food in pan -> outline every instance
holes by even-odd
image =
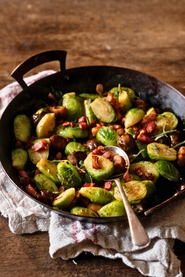
[[[13,127],[14,131],[14,146],[12,150],[12,164],[16,169],[23,185],[28,193],[40,201],[49,205],[56,209],[63,210],[77,215],[95,217],[113,217],[126,215],[119,191],[114,182],[106,180],[114,176],[120,177],[122,185],[128,199],[136,213],[140,213],[162,201],[164,196],[160,194],[161,186],[166,186],[166,192],[180,182],[185,166],[185,142],[181,131],[178,126],[178,119],[175,114],[169,111],[161,111],[156,107],[151,107],[130,88],[118,86],[106,92],[99,83],[94,94],[83,93],[78,95],[74,92],[67,92],[59,98],[55,94],[55,90],[48,94],[48,103],[44,106],[35,105],[31,114],[18,114],[14,119]],[[130,167],[128,171],[125,166],[125,160],[120,156],[106,151],[104,147],[109,145],[117,146],[123,149],[130,158]]]

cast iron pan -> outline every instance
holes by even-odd
[[[12,76],[21,85],[23,89],[11,102],[5,110],[0,121],[0,159],[4,170],[14,185],[34,201],[61,215],[72,219],[96,223],[104,223],[122,221],[126,219],[126,216],[122,217],[102,218],[93,218],[73,215],[64,211],[59,211],[37,200],[28,194],[23,187],[19,179],[16,171],[11,164],[11,155],[13,132],[13,118],[19,113],[31,114],[32,108],[35,103],[45,103],[47,96],[53,89],[59,93],[63,93],[75,91],[77,94],[85,92],[94,93],[98,83],[102,83],[106,91],[119,85],[132,88],[136,93],[149,103],[150,106],[158,107],[161,111],[173,111],[179,119],[179,127],[185,134],[185,97],[173,87],[162,81],[147,74],[126,68],[107,66],[96,66],[80,67],[65,70],[66,51],[48,51],[34,56],[22,63],[13,71]],[[54,74],[44,78],[27,87],[26,83],[24,82],[23,77],[28,71],[41,64],[58,59],[60,63],[60,71]],[[182,181],[168,189],[164,186],[165,192],[162,202],[138,216],[141,218],[160,208],[167,203],[185,195],[185,183],[183,179]]]

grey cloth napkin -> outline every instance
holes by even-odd
[[[32,200],[15,187],[0,165],[0,211],[2,215],[8,219],[10,229],[14,234],[19,234],[33,233],[39,231],[48,232],[50,243],[49,251],[51,258],[56,258],[60,257],[64,260],[73,259],[83,252],[90,252],[95,255],[113,259],[119,258],[127,265],[132,268],[136,268],[140,273],[146,276],[167,277],[182,277],[180,262],[173,252],[175,238],[185,242],[185,199],[181,199],[166,206],[143,219],[142,223],[146,230],[150,239],[150,243],[143,247],[139,247],[132,244],[128,225],[126,221],[122,223],[100,224],[87,223],[76,221],[60,216]],[[21,89],[15,82],[0,91],[0,110],[2,112],[7,104]],[[27,82],[32,82],[37,80],[52,73],[46,71],[24,79]]]

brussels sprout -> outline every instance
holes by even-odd
[[[100,96],[99,94],[94,94],[86,93],[82,93],[78,95],[82,98],[94,100],[97,98],[101,97]]]
[[[31,129],[32,129],[31,125],[31,121],[27,116],[23,114],[18,114],[14,119],[13,125],[15,138],[16,140],[20,140],[22,142],[27,143],[29,140],[31,136]]]
[[[53,181],[43,174],[37,174],[34,178],[35,181],[37,186],[40,191],[43,190],[47,190],[51,192],[56,192],[58,191],[58,187],[56,185]]]
[[[145,160],[149,160],[149,158],[147,150],[147,144],[140,142],[142,141],[136,140],[136,144],[139,150],[140,152],[141,150],[141,154],[142,156]]]
[[[77,169],[67,160],[62,160],[57,166],[58,173],[58,177],[59,179],[66,189],[74,187],[75,188],[79,188],[82,184],[82,179]]]
[[[70,212],[73,214],[81,216],[94,217],[98,217],[98,215],[90,209],[83,207],[79,207],[75,206],[77,207],[72,208]]]
[[[21,148],[14,148],[12,151],[11,155],[12,157],[12,166],[16,168],[18,170],[23,170],[25,168],[28,158],[28,156],[27,151]]]
[[[84,114],[83,100],[80,97],[67,94],[66,93],[63,97],[63,104],[62,104],[67,110],[67,114],[66,119],[69,121],[75,121],[79,118],[83,116]]]
[[[101,208],[98,212],[99,216],[102,217],[112,217],[121,216],[125,216],[126,214],[125,208],[123,202],[119,200],[115,200],[111,202]]]
[[[100,167],[100,169],[97,169],[93,168],[92,163],[92,153],[90,153],[84,161],[84,165],[89,174],[95,179],[98,180],[102,180],[107,179],[113,174],[114,170],[114,166],[113,162],[106,158],[107,157],[97,155],[98,159],[98,163]]]
[[[93,101],[90,105],[94,113],[99,120],[106,123],[110,123],[115,121],[116,120],[116,116],[115,111],[111,104],[104,98],[97,98],[97,99]]]
[[[157,126],[156,127],[154,134],[155,135],[162,133],[165,131],[173,130],[177,127],[178,123],[178,119],[177,118],[173,113],[169,112],[165,112],[157,116],[155,122]]]
[[[110,90],[110,92],[114,93],[114,98],[116,98],[118,100],[119,93],[122,91],[126,91],[128,93],[129,97],[132,102],[135,100],[135,93],[133,89],[126,87],[121,87],[117,86],[119,87],[115,87]]]
[[[112,195],[109,191],[104,189],[100,187],[82,187],[79,191],[80,194],[85,197],[89,199],[90,199],[90,201],[97,204],[104,205],[108,203],[112,200]]]
[[[130,109],[126,114],[125,119],[125,128],[127,128],[134,125],[140,121],[144,116],[145,114],[144,110],[136,108],[134,108]]]
[[[98,213],[98,211],[104,206],[99,204],[93,203],[91,203],[86,207],[96,213]]]
[[[52,203],[53,206],[58,208],[60,209],[64,209],[68,207],[71,203],[75,197],[75,190],[74,188],[70,188],[64,191],[56,197]]]
[[[117,141],[119,137],[119,136],[116,131],[112,129],[113,128],[106,126],[108,127],[103,127],[99,129],[96,135],[96,139],[102,144],[107,146],[111,145],[109,146],[117,146]]]
[[[125,90],[122,90],[121,94],[119,94],[118,99],[118,100],[120,104],[120,109],[125,112],[126,112],[132,108],[132,103],[130,98],[128,94]]]
[[[84,100],[85,115],[89,123],[93,122],[92,121],[97,119],[97,118],[94,113],[90,105],[91,102],[88,100]]]
[[[49,156],[49,146],[48,149],[41,150],[37,151],[35,151],[31,148],[30,148],[27,150],[28,152],[29,159],[32,163],[36,165],[42,158],[47,160]],[[48,144],[50,143],[49,138],[45,138],[47,139],[37,139],[33,141],[33,145],[34,144],[40,141],[45,140]]]
[[[79,123],[76,123],[74,127],[68,126],[64,127],[61,125],[60,124],[56,130],[56,134],[65,138],[77,139],[80,138],[85,138],[89,136],[90,131],[89,129],[87,130],[81,130],[79,127]]]
[[[146,197],[147,192],[146,187],[141,183],[143,182],[137,181],[131,181],[129,182],[125,182],[122,186],[125,193],[129,202],[132,203],[132,204],[141,202],[142,199]],[[115,187],[114,192],[114,198],[118,200],[122,200],[121,194],[120,193],[118,187]]]
[[[130,135],[135,139],[136,139],[136,135],[132,127],[128,127],[130,128],[125,129],[126,133]]]
[[[156,168],[160,174],[160,175],[169,180],[172,181],[176,182],[180,180],[180,174],[176,168],[171,162],[165,161],[158,161],[156,163],[155,162]]]
[[[152,162],[146,161],[139,161],[141,162],[134,163],[130,165],[129,173],[134,174],[138,175],[136,174],[138,168],[141,172],[143,174],[139,177],[143,180],[146,180],[148,178],[154,182],[155,184],[159,177],[159,172],[157,170],[155,166]]]
[[[39,108],[41,109],[37,110],[35,114],[40,114],[44,112],[44,113],[48,113],[49,111],[47,107],[43,108]]]
[[[38,138],[48,138],[50,136],[51,132],[53,132],[55,128],[56,122],[55,118],[55,114],[53,113],[48,113],[44,115],[38,123],[36,127],[36,133]]]
[[[171,161],[175,161],[177,157],[177,151],[175,149],[171,148],[165,144],[159,143],[154,142],[147,145],[147,152],[150,158],[154,160],[162,160]]]
[[[155,111],[154,107],[149,108],[146,112],[145,117],[145,118],[149,116],[151,113]]]
[[[71,141],[73,142],[70,142],[66,145],[65,150],[65,155],[67,156],[73,153],[74,152],[81,151],[83,151],[81,152],[86,151],[87,154],[90,152],[88,148],[81,144],[82,143]]]
[[[36,166],[39,170],[41,172],[46,176],[52,180],[54,182],[59,183],[59,180],[57,176],[58,173],[57,168],[57,164],[54,162],[46,160],[48,159],[41,158],[41,159],[36,165]]]

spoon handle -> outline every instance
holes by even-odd
[[[132,240],[133,243],[138,246],[142,246],[146,245],[149,241],[149,238],[144,228],[136,215],[133,210],[126,196],[121,184],[120,179],[115,179],[116,184],[120,192],[125,208],[126,211],[131,234]]]

